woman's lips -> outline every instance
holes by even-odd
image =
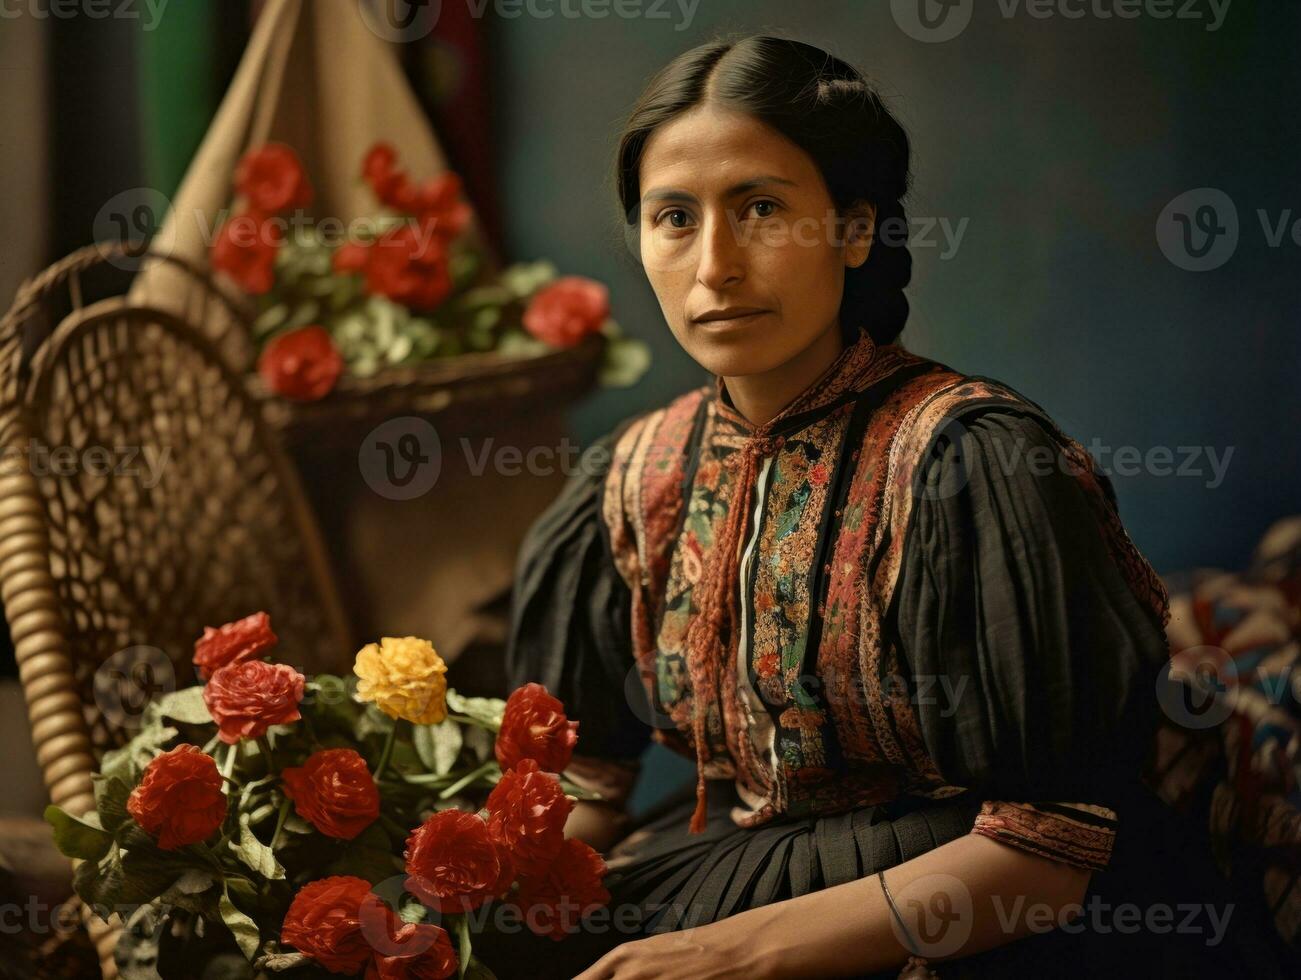
[[[715,331],[744,326],[761,317],[768,315],[770,311],[759,311],[726,318],[694,321],[695,326],[706,330]]]

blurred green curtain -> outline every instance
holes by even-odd
[[[155,30],[139,32],[137,43],[137,87],[145,184],[170,197],[179,185],[221,99],[248,36],[249,21],[248,4],[239,0],[187,0],[170,5]]]

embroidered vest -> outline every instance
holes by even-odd
[[[772,460],[755,555],[743,588],[752,599],[747,670],[773,721],[777,766],[738,766],[737,758],[763,759],[763,752],[735,752],[736,740],[751,733],[728,730],[722,705],[706,704],[707,778],[733,778],[770,801],[742,822],[753,827],[779,815],[822,815],[891,800],[904,793],[942,799],[965,790],[945,783],[925,750],[903,665],[886,625],[922,464],[936,438],[960,412],[983,404],[1013,406],[1043,419],[1093,503],[1113,554],[1133,588],[1165,626],[1168,613],[1164,586],[1119,523],[1111,483],[1080,444],[1062,433],[1040,407],[997,380],[969,376],[893,345],[877,348],[845,392],[828,391],[816,408],[793,417]],[[619,572],[631,589],[633,650],[651,709],[653,740],[695,759],[692,689],[683,642],[696,608],[692,592],[730,507],[754,507],[754,501],[737,499],[725,459],[746,442],[747,432],[707,385],[631,422],[617,441],[603,496],[603,513]]]

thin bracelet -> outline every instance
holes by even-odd
[[[886,869],[877,872],[877,877],[881,879],[881,892],[885,893],[886,905],[890,905],[890,911],[894,913],[895,920],[904,936],[904,945],[912,955],[913,959],[920,959],[922,964],[927,962],[917,950],[917,945],[908,929],[908,925],[899,914],[899,909],[894,902],[894,895],[890,895],[890,890],[886,885]]]

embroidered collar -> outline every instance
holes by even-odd
[[[711,399],[716,415],[742,434],[759,433],[779,435],[794,431],[806,424],[810,415],[815,415],[849,395],[862,389],[873,372],[879,348],[864,329],[860,328],[859,339],[844,348],[822,374],[781,411],[764,425],[757,425],[745,417],[731,402],[723,376],[715,374]]]

